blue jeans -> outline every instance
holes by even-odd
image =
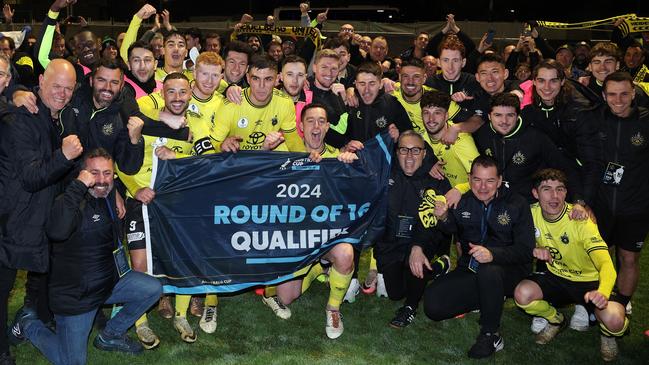
[[[48,360],[56,365],[82,365],[86,363],[88,338],[92,328],[94,318],[99,307],[88,312],[75,315],[63,315],[55,314],[56,328],[56,334],[47,328],[40,320],[28,321],[25,325],[24,331],[25,335],[35,347],[39,349]],[[119,280],[105,304],[123,304],[122,310],[114,317],[108,321],[103,332],[107,337],[119,337],[125,334],[137,319],[158,300],[162,292],[162,288],[158,280],[143,273],[131,271]]]

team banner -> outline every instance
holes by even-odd
[[[265,25],[253,25],[247,24],[235,29],[231,35],[231,40],[236,40],[239,34],[258,34],[271,35],[295,37],[308,38],[315,44],[316,49],[320,49],[320,43],[323,38],[319,29],[315,27],[282,27],[284,26],[277,27]]]
[[[554,29],[572,30],[577,29],[586,29],[601,26],[605,26],[613,24],[618,20],[623,19],[623,21],[619,26],[619,27],[624,37],[629,33],[641,32],[649,30],[649,18],[639,17],[635,14],[626,14],[605,19],[574,23],[566,23],[547,21],[535,21],[538,25],[545,28]]]
[[[145,207],[145,222],[151,274],[162,281],[164,291],[183,294],[235,292],[259,285],[278,283],[293,278],[295,272],[311,264],[338,243],[347,242],[361,249],[384,225],[392,140],[385,133],[366,142],[364,149],[358,152],[359,159],[352,164],[345,164],[335,159],[324,159],[319,163],[313,163],[305,154],[277,152],[241,151],[235,154],[219,154],[158,162],[154,180],[155,200]]]

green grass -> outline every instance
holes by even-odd
[[[501,330],[505,341],[505,348],[489,360],[473,361],[466,357],[466,352],[473,342],[478,330],[478,314],[472,312],[461,319],[453,319],[442,322],[431,322],[420,310],[414,323],[406,329],[394,330],[387,325],[400,303],[361,294],[354,304],[343,304],[345,332],[342,337],[334,341],[327,339],[324,330],[324,307],[328,293],[326,286],[316,282],[304,296],[291,305],[292,317],[285,321],[278,318],[252,293],[220,298],[217,331],[211,336],[198,331],[198,341],[192,345],[183,343],[173,328],[171,320],[161,319],[154,310],[150,317],[150,325],[163,341],[158,349],[136,356],[108,353],[97,350],[89,343],[88,364],[171,364],[175,365],[224,364],[459,364],[485,363],[508,364],[602,364],[599,354],[599,332],[595,326],[583,334],[567,329],[548,346],[537,346],[529,329],[531,319],[516,308],[511,300],[506,301]],[[639,287],[633,301],[633,315],[631,319],[631,333],[620,341],[619,364],[649,364],[649,339],[643,335],[644,330],[649,329],[649,258],[645,252],[641,261],[643,270]],[[47,364],[45,358],[28,343],[12,350],[19,364]],[[24,274],[19,280],[10,301],[10,319],[22,302]],[[190,322],[198,330],[198,318],[191,318]],[[572,308],[564,308],[562,312],[572,315]],[[96,335],[93,331],[90,340]]]

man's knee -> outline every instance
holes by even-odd
[[[138,274],[138,279],[134,283],[134,290],[136,290],[145,298],[154,298],[156,301],[162,294],[162,286],[159,280],[153,277],[143,273],[135,272],[135,274]]]
[[[534,301],[542,298],[542,293],[540,289],[536,283],[530,280],[524,280],[518,284],[514,292],[514,297],[516,302],[520,305],[526,305]]]
[[[353,271],[354,263],[354,252],[353,248],[351,244],[345,243],[335,245],[328,255],[337,271],[343,274],[347,274]]]

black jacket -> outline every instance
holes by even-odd
[[[115,233],[120,231],[112,219],[107,204],[111,204],[111,209],[116,212],[114,195],[111,193],[108,198],[95,198],[90,195],[86,186],[80,181],[76,179],[69,184],[64,193],[57,197],[52,208],[46,231],[52,243],[51,266],[49,286],[50,307],[55,314],[70,315],[85,313],[99,307],[110,295],[118,278],[112,251],[117,248]]]
[[[350,109],[348,119],[348,123],[345,135],[345,143],[355,139],[363,143],[377,134],[387,130],[390,124],[395,124],[400,133],[413,128],[412,124],[406,111],[396,97],[385,93],[381,90],[373,103],[369,105],[365,104],[358,94],[359,103],[358,107]]]
[[[634,106],[631,115],[625,119],[613,115],[606,104],[597,108],[585,111],[579,115],[579,119],[589,123],[597,132],[597,153],[595,163],[587,172],[585,191],[587,197],[595,201],[595,206],[607,209],[616,215],[629,215],[645,213],[649,210],[649,110]],[[620,185],[607,185],[602,183],[604,173],[609,162],[625,166]]]
[[[463,91],[468,96],[475,96],[482,88],[473,75],[462,71],[458,79],[458,80],[452,82],[445,79],[441,73],[434,76],[426,81],[425,85],[433,88],[437,90],[452,94]],[[459,104],[463,107],[468,107],[472,104],[470,101],[466,101]]]
[[[490,123],[484,123],[473,135],[477,147],[479,152],[495,158],[502,173],[503,183],[507,182],[511,190],[527,198],[528,202],[534,201],[531,192],[533,174],[541,168],[555,168],[565,172],[568,178],[568,189],[574,200],[582,198],[582,189],[579,176],[573,165],[569,162],[552,142],[548,136],[532,127],[526,126],[519,117],[518,123],[509,135],[503,136],[495,131]]]
[[[458,261],[458,267],[468,267],[469,257],[468,253],[470,249],[469,243],[478,244],[487,247],[493,256],[493,263],[499,265],[519,266],[522,270],[531,271],[533,252],[535,246],[534,225],[529,205],[523,197],[504,188],[500,188],[494,199],[486,205],[475,197],[471,191],[464,194],[460,200],[456,209],[449,210],[446,222],[438,221],[437,226],[443,231],[454,234],[461,246],[462,254]],[[484,240],[482,236],[483,230],[485,234]]]
[[[521,115],[523,123],[530,125],[547,135],[569,161],[574,168],[581,172],[581,166],[591,163],[595,157],[597,147],[595,141],[596,132],[588,121],[581,119],[577,119],[578,113],[589,106],[578,100],[572,100],[567,103],[556,105],[550,107],[541,103],[537,105],[533,104],[528,105],[522,110]]]
[[[74,168],[74,161],[67,160],[61,150],[62,138],[51,117],[49,110],[38,97],[37,104],[40,112],[32,114],[23,108],[17,109],[14,121],[3,127],[7,133],[7,137],[0,146],[0,168],[3,189],[2,219],[0,219],[2,240],[0,244],[0,262],[7,267],[45,273],[49,267],[49,256],[48,241],[45,234],[45,226],[54,198],[62,189],[64,177]]]
[[[129,115],[137,115],[139,110],[132,109],[128,112],[123,108],[129,96],[122,91],[109,106],[95,111],[92,94],[92,88],[86,79],[75,93],[71,101],[61,112],[61,118],[64,128],[64,136],[71,135],[78,135],[84,150],[88,151],[100,147],[106,149],[113,157],[122,172],[129,174],[134,174],[138,172],[142,164],[144,153],[143,138],[134,146],[130,141],[127,126]]]
[[[410,234],[414,233],[414,228],[417,224],[421,224],[419,216],[419,209],[422,198],[427,190],[432,189],[436,195],[445,195],[451,187],[447,179],[439,180],[432,178],[429,174],[430,166],[423,165],[411,176],[405,175],[398,162],[393,160],[388,193],[388,209],[384,236],[375,244],[374,254],[380,267],[396,261],[402,261],[409,255],[412,244],[416,244],[421,246],[428,245],[435,247],[442,235],[433,235],[422,242],[413,242],[412,237],[397,237],[399,230],[400,217],[411,217],[412,224]]]

